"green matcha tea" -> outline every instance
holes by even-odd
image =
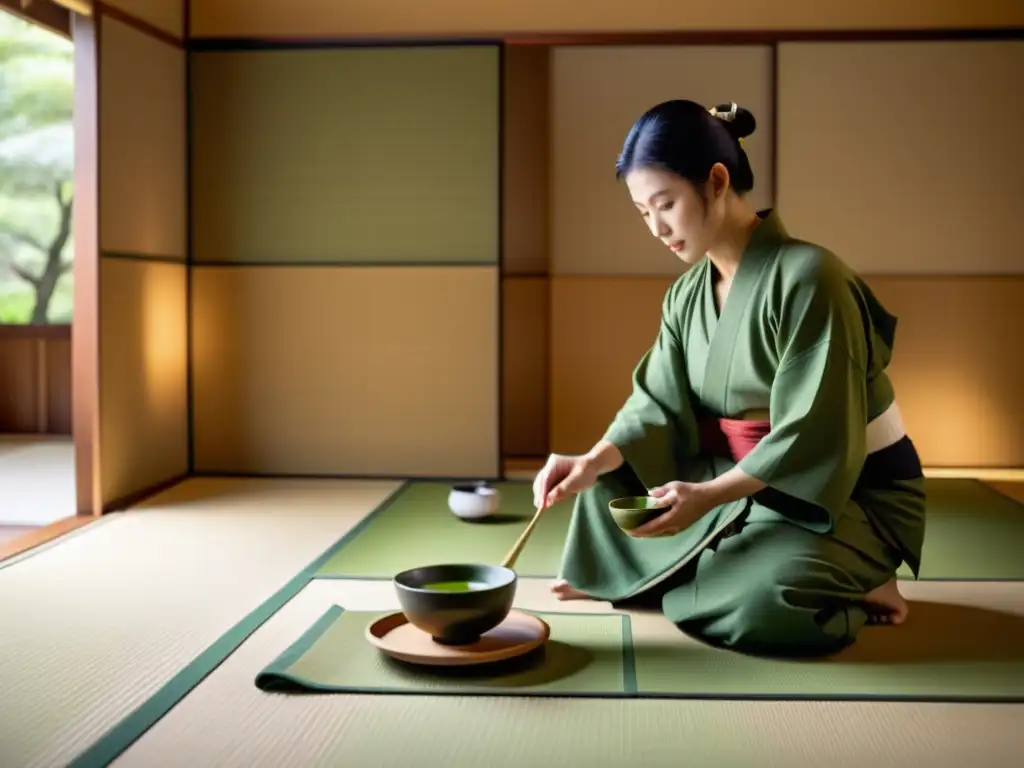
[[[469,592],[487,588],[487,583],[468,581],[442,581],[426,584],[422,587],[428,590],[440,592]]]

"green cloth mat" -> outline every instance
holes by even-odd
[[[831,658],[811,660],[785,660],[751,657],[705,646],[686,637],[662,617],[633,617],[632,630],[638,696],[645,697],[846,700],[885,700],[962,702],[1024,702],[1024,616],[951,604],[912,601],[908,622],[900,627],[865,627],[854,645]]]
[[[533,514],[531,484],[524,481],[511,481],[495,484],[502,494],[500,517],[494,522],[465,522],[454,516],[446,505],[450,482],[411,482],[348,536],[314,574],[320,578],[392,578],[396,572],[421,565],[451,562],[500,563]],[[929,509],[921,573],[922,580],[1024,580],[1024,557],[1020,557],[1020,542],[1024,540],[1024,505],[975,480],[932,479],[926,481]],[[552,577],[557,574],[573,502],[565,501],[546,511],[517,562],[516,571],[523,577]],[[898,574],[903,578],[912,578],[905,565]]]
[[[499,564],[520,536],[534,513],[531,482],[511,481],[492,484],[502,495],[498,514],[492,520],[471,522],[456,517],[449,509],[447,499],[452,483],[414,481],[407,485],[367,519],[366,524],[345,540],[316,573],[317,577],[391,578],[398,572],[423,565],[466,562]],[[572,500],[560,503],[545,511],[517,562],[516,571],[522,577],[548,577],[557,574],[572,508]]]
[[[548,623],[552,633],[545,647],[518,659],[478,668],[425,668],[391,659],[365,640],[365,626],[385,613],[348,611],[334,605],[304,635],[256,677],[256,686],[267,692],[316,692],[522,695],[566,696],[620,696],[632,688],[632,666],[625,657],[628,650],[629,617],[616,614],[585,614],[534,612]]]
[[[863,630],[855,646],[827,659],[784,660],[753,657],[709,647],[688,637],[657,613],[538,613],[552,627],[548,646],[519,659],[476,669],[426,668],[390,659],[364,639],[365,626],[385,613],[347,611],[335,605],[255,679],[257,687],[269,693],[341,693],[505,695],[548,697],[865,700],[1024,702],[1024,617],[984,609],[914,601],[908,623],[900,628],[872,627]]]

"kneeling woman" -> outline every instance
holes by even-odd
[[[563,599],[587,597],[619,603],[654,598],[681,629],[712,644],[750,653],[797,655],[834,652],[851,643],[864,623],[902,623],[908,611],[894,577],[903,561],[917,574],[924,532],[925,500],[920,462],[902,424],[888,375],[896,322],[857,275],[827,249],[789,236],[777,212],[755,212],[743,197],[753,188],[753,175],[741,140],[754,130],[754,117],[735,105],[710,110],[687,100],[660,104],[641,117],[628,136],[616,167],[649,231],[691,268],[667,291],[656,341],[635,369],[632,393],[602,439],[585,456],[552,456],[534,481],[535,501],[540,507],[577,493],[556,594]],[[621,532],[608,512],[609,500],[648,492],[663,499],[669,510],[631,535]]]

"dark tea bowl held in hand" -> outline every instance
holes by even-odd
[[[402,611],[410,623],[430,635],[436,642],[447,645],[464,645],[474,643],[485,633],[501,624],[511,611],[517,587],[516,572],[506,567],[481,564],[443,564],[415,568],[401,572],[394,577],[393,582]]]

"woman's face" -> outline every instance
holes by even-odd
[[[713,245],[724,214],[724,194],[715,194],[714,172],[707,186],[707,202],[702,198],[692,184],[675,174],[656,168],[641,168],[628,173],[625,182],[634,203],[653,235],[688,265],[700,260]]]

